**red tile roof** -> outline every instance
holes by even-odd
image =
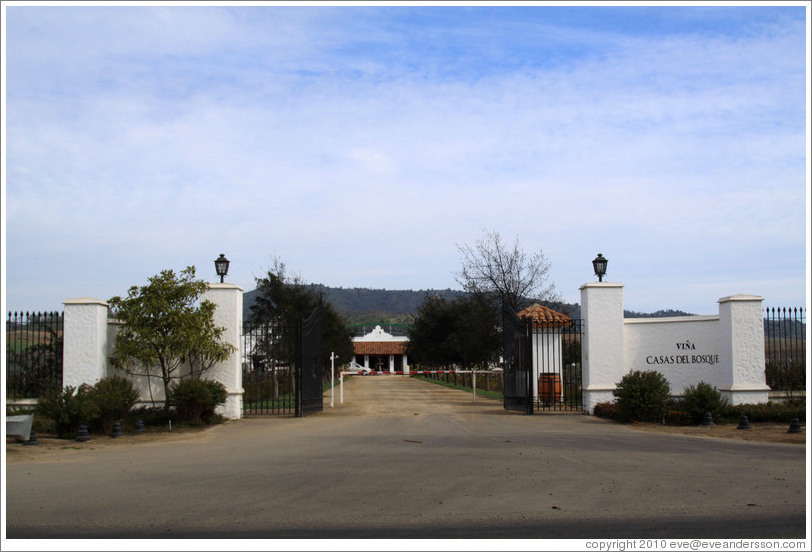
[[[569,326],[573,321],[567,316],[542,305],[534,304],[517,313],[519,317],[531,317],[535,327],[558,327]]]
[[[363,341],[353,341],[354,354],[359,355],[399,355],[406,354],[406,341],[379,342]]]

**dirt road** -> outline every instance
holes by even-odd
[[[470,395],[401,377],[356,377],[345,385],[344,403],[330,409],[328,392],[324,412],[305,418],[249,418],[215,427],[198,434],[167,436],[144,443],[134,436],[116,440],[102,438],[83,444],[70,442],[29,452],[20,445],[7,445],[7,534],[9,538],[513,538],[803,538],[805,534],[806,446],[701,438],[641,432],[588,416],[570,415],[525,416],[505,412],[498,402],[481,399],[474,405]]]

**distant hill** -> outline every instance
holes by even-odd
[[[395,290],[360,288],[337,288],[320,285],[312,285],[315,291],[323,293],[324,300],[329,303],[352,324],[379,322],[394,324],[409,324],[427,296],[439,296],[449,300],[465,294],[459,290]],[[248,317],[258,291],[253,290],[243,293],[243,305],[244,318]]]
[[[443,289],[409,290],[396,290],[361,288],[338,288],[315,284],[311,286],[315,291],[323,293],[324,300],[329,303],[352,324],[376,323],[397,324],[410,324],[427,296],[438,296],[450,300],[465,294],[462,290]],[[670,309],[657,311],[653,313],[644,313],[632,311],[624,311],[624,318],[646,318],[680,316],[693,316],[683,311]],[[573,318],[580,318],[581,312],[579,303],[547,303],[544,305]],[[245,319],[250,315],[250,308],[255,302],[257,290],[244,292],[243,298]]]

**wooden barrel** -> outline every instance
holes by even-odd
[[[545,404],[553,404],[561,401],[561,380],[559,374],[551,372],[540,373],[538,381],[538,392],[539,400]]]

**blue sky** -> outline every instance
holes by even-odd
[[[740,293],[761,295],[773,306],[798,306],[807,302],[809,250],[807,3],[779,7],[750,5],[520,6],[284,6],[273,4],[246,7],[171,5],[52,6],[6,2],[4,8],[4,297],[6,310],[59,310],[64,299],[87,296],[108,300],[165,268],[197,267],[199,277],[215,281],[213,260],[222,252],[233,262],[227,280],[250,290],[278,257],[307,281],[333,286],[397,289],[459,288],[453,276],[461,261],[456,245],[475,242],[484,229],[497,229],[508,241],[518,236],[527,252],[544,251],[557,289],[565,301],[579,302],[579,285],[595,280],[589,263],[599,251],[610,260],[606,281],[623,282],[626,308],[643,311],[672,308],[703,314],[715,313],[719,297]]]

